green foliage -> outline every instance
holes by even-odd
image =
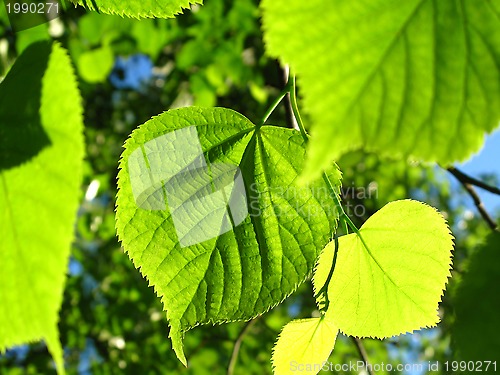
[[[78,63],[78,70],[83,79],[91,83],[100,82],[104,81],[112,69],[114,61],[114,56],[112,51],[108,46],[103,47],[84,52],[79,56]]]
[[[0,246],[2,270],[0,274],[0,333],[0,352],[11,346],[44,339],[58,367],[59,373],[64,373],[62,353],[57,330],[58,312],[61,304],[70,246],[73,238],[73,227],[78,202],[82,173],[83,146],[81,101],[72,67],[64,49],[57,43],[38,42],[29,46],[18,59],[0,86],[0,196],[0,236],[2,240]]]
[[[384,338],[435,325],[438,321],[437,308],[450,273],[452,241],[452,237],[444,219],[435,209],[416,201],[404,200],[389,203],[367,220],[358,232],[340,237],[334,272],[328,286],[329,307],[325,314],[327,318],[332,320],[342,332],[352,336]],[[318,293],[326,282],[334,258],[334,246],[332,242],[323,251],[314,274],[314,283],[317,296],[321,299],[323,295]]]
[[[384,340],[362,339],[371,363],[392,363],[479,359],[494,360],[499,343],[495,328],[497,301],[485,285],[497,283],[492,240],[468,262],[468,258],[488,230],[469,209],[468,199],[449,183],[444,168],[403,158],[390,161],[385,157],[414,155],[429,160],[460,159],[478,148],[481,136],[495,126],[498,115],[498,1],[411,1],[407,3],[385,0],[324,3],[263,1],[264,24],[270,50],[299,73],[299,84],[313,133],[308,178],[337,155],[343,173],[342,206],[369,247],[364,247],[355,233],[343,237],[349,228],[336,226],[338,204],[324,182],[303,188],[294,183],[305,167],[305,143],[295,130],[254,124],[231,110],[186,108],[165,113],[142,125],[127,142],[121,163],[117,226],[122,244],[134,262],[125,257],[115,235],[116,164],[126,137],[138,125],[166,109],[193,105],[230,107],[255,120],[270,114],[270,123],[292,128],[289,102],[272,109],[283,86],[283,69],[264,52],[257,0],[212,0],[172,19],[134,19],[181,11],[195,1],[123,2],[96,0],[74,0],[98,13],[69,5],[56,21],[17,33],[9,28],[4,6],[0,6],[0,81],[23,50],[31,57],[22,75],[15,73],[28,62],[23,54],[0,86],[0,178],[9,177],[6,192],[0,179],[1,266],[0,283],[0,350],[12,344],[10,333],[33,335],[20,343],[45,338],[59,366],[62,361],[55,327],[67,254],[51,243],[70,245],[70,226],[57,225],[74,220],[81,148],[54,142],[69,132],[68,140],[80,137],[79,130],[59,132],[61,118],[77,106],[64,91],[43,108],[34,98],[75,84],[61,76],[48,82],[47,64],[55,54],[47,43],[44,58],[35,58],[33,42],[55,38],[68,49],[78,74],[85,107],[85,137],[88,142],[84,170],[85,199],[80,202],[69,269],[58,325],[67,373],[132,374],[145,373],[226,374],[226,366],[237,374],[271,374],[271,350],[283,325],[272,359],[276,373],[290,373],[292,364],[318,364],[327,359],[334,365],[360,361],[354,341],[339,332],[385,336],[436,323],[436,308],[449,273],[451,239],[444,220],[429,207],[415,202],[392,203],[377,212],[386,202],[412,197],[438,207],[456,235],[452,287],[440,304],[440,327]],[[45,344],[34,343],[0,353],[0,373],[12,374],[54,373]],[[107,80],[115,58],[147,53],[154,66],[154,75],[139,89],[117,89]],[[150,172],[153,165],[172,171],[180,166],[179,150],[191,150],[198,144],[202,150],[194,168],[186,168],[161,185]],[[35,225],[41,236],[21,235],[30,248],[5,260],[4,240]],[[43,293],[59,294],[48,321],[32,294],[44,287]],[[320,250],[337,232],[341,245],[334,261],[334,242],[324,248],[315,276],[316,302],[308,278]],[[233,223],[245,210],[237,195],[238,176],[242,177],[248,212],[243,223]],[[190,245],[189,227],[208,232],[215,237]],[[182,207],[210,194],[212,201],[188,213]],[[36,119],[50,107],[63,115],[45,123]],[[185,365],[184,349],[191,359],[187,369],[173,356],[164,309],[175,350]],[[42,155],[64,147],[55,167]],[[54,339],[29,330],[35,325],[47,327]],[[338,192],[340,172],[334,167],[329,174]],[[20,256],[37,266],[33,272],[16,261]],[[184,332],[197,324],[222,323],[198,328],[183,339]],[[23,295],[21,314],[9,301]],[[329,289],[319,292],[334,266]],[[149,167],[140,164],[140,152],[148,154]],[[75,195],[63,193],[70,178]],[[380,221],[385,222],[386,237],[379,236]],[[5,199],[17,203],[8,211]],[[163,136],[179,146],[170,147]]]
[[[116,14],[122,16],[137,18],[152,18],[156,17],[163,18],[169,18],[174,17],[179,14],[185,9],[190,7],[191,4],[202,4],[202,0],[160,0],[130,1],[126,2],[114,0],[71,0],[71,1],[88,9],[107,14]]]
[[[498,253],[500,246],[500,233],[494,232],[486,239],[486,243],[477,249],[471,258],[467,271],[460,282],[454,294],[455,321],[452,327],[452,338],[455,359],[459,361],[491,361],[500,359],[498,348],[500,348],[500,324],[497,313],[500,309],[500,301],[499,294],[493,291],[494,286],[500,285],[500,260]],[[493,372],[492,366],[488,372]]]
[[[321,364],[327,360],[334,346],[338,332],[338,329],[333,322],[323,318],[309,318],[311,319],[294,320],[287,324],[283,329],[273,350],[273,365],[275,373],[280,375],[300,373],[306,373],[315,374],[319,372]]]
[[[296,180],[303,167],[305,151],[304,143],[298,131],[268,126],[256,127],[248,120],[234,111],[223,109],[184,108],[167,112],[147,122],[133,133],[122,156],[118,178],[117,219],[117,231],[125,249],[134,263],[148,279],[162,299],[171,328],[170,335],[179,358],[185,363],[181,341],[182,332],[201,323],[212,323],[253,318],[285,299],[309,275],[320,251],[335,230],[338,215],[328,186],[323,181],[302,189],[296,185]],[[197,158],[188,159],[188,154],[176,159],[174,152],[192,147],[198,141],[206,161],[215,174],[219,165],[235,165],[240,168],[248,201],[248,214],[243,213],[243,222],[236,222],[232,230],[218,232],[218,228],[224,226],[225,216],[209,222],[209,228],[205,228],[204,215],[210,215],[194,204],[192,211],[183,214],[182,207],[198,197],[199,192],[228,181],[224,170],[206,181],[195,171],[182,172],[181,162],[196,166]],[[199,139],[187,137],[185,131],[178,137],[176,145],[164,142],[162,137],[179,130],[192,131],[193,127]],[[219,235],[203,241],[192,241],[197,226],[207,231],[214,227]],[[340,172],[334,168],[330,173],[336,191],[340,182]],[[135,193],[134,185],[142,183],[141,194]],[[137,151],[146,156],[144,162],[136,158]],[[178,223],[170,211],[183,215]],[[172,209],[161,199],[165,196]],[[237,204],[237,211],[241,210],[241,204]],[[180,176],[179,180],[169,176]],[[233,196],[230,189],[226,194]]]
[[[269,52],[291,66],[297,72],[304,97],[304,108],[312,121],[312,137],[309,146],[306,174],[309,179],[318,176],[322,167],[351,149],[364,148],[390,157],[410,155],[428,161],[435,161],[445,164],[465,159],[481,147],[485,132],[491,132],[498,124],[500,117],[500,6],[498,1],[413,0],[409,1],[374,0],[369,2],[358,0],[324,2],[320,0],[310,1],[264,0],[262,4],[265,35]]]

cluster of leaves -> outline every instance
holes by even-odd
[[[0,249],[6,271],[1,279],[0,349],[44,338],[60,372],[65,372],[57,324],[81,180],[110,187],[101,213],[87,212],[79,218],[77,233],[85,239],[75,246],[73,265],[93,264],[93,246],[111,250],[109,258],[127,277],[105,265],[70,277],[60,325],[65,348],[74,347],[80,364],[84,353],[99,364],[103,357],[89,354],[94,347],[113,365],[137,372],[147,368],[138,355],[161,358],[170,347],[161,338],[161,311],[166,309],[173,349],[184,365],[183,332],[199,324],[247,320],[259,316],[293,293],[315,269],[313,277],[317,308],[311,298],[308,309],[319,311],[321,316],[292,322],[284,328],[272,356],[276,373],[288,373],[290,361],[316,364],[328,359],[339,330],[350,336],[384,338],[438,323],[437,307],[449,275],[452,244],[449,230],[442,216],[429,206],[413,201],[386,202],[410,195],[423,176],[407,176],[408,164],[394,163],[394,170],[404,169],[405,181],[389,178],[379,179],[397,187],[361,215],[359,231],[340,205],[340,173],[332,159],[357,167],[379,157],[349,150],[360,149],[445,163],[463,159],[479,148],[483,135],[497,125],[500,116],[498,2],[408,2],[374,1],[368,9],[357,1],[323,4],[264,0],[261,5],[268,52],[286,62],[298,76],[312,137],[309,143],[297,108],[294,87],[287,85],[292,108],[302,132],[264,124],[269,116],[263,115],[269,94],[277,94],[262,85],[279,80],[272,62],[264,56],[256,3],[246,0],[230,5],[221,0],[194,7],[192,14],[169,20],[134,20],[83,12],[81,8],[69,10],[64,33],[58,36],[76,65],[84,103],[89,162],[83,174],[82,108],[70,59],[59,43],[35,42],[58,34],[45,24],[20,34],[5,55],[7,61],[17,51],[21,54],[0,85],[1,207],[4,243]],[[247,197],[250,213],[241,224],[211,240],[184,247],[169,210],[146,210],[139,207],[131,185],[130,155],[158,137],[194,126],[208,165],[231,164],[241,169],[246,192],[256,189],[260,194]],[[453,346],[459,358],[493,360],[480,349],[466,345],[476,332],[465,323],[470,318],[480,327],[491,320],[468,316],[467,303],[497,276],[493,269],[483,280],[476,256],[451,301],[457,304]],[[265,118],[256,124],[234,111],[217,108],[184,108],[167,112],[143,124],[127,141],[119,168],[116,229],[126,252],[160,297],[163,307],[122,257],[114,239],[113,182],[120,144],[134,125],[165,109],[190,104],[209,106],[228,103],[250,117]],[[125,3],[98,0],[77,2],[93,11],[136,17],[172,17],[191,4],[187,0]],[[124,56],[146,54],[158,70],[139,86],[124,90],[107,77],[124,75]],[[238,339],[239,322],[226,332],[219,326],[223,351],[202,357],[206,373],[219,370],[221,361],[233,363],[231,342]],[[283,307],[271,318],[260,318],[252,329],[272,339],[287,319]],[[254,341],[242,357],[250,372],[260,373],[268,357],[249,354],[261,345]],[[137,306],[142,324],[136,324],[133,316],[118,322],[108,308],[119,310]],[[175,169],[175,161],[165,152],[157,154],[159,161]],[[185,345],[192,348],[205,341],[203,332]],[[493,235],[483,251],[489,256],[496,243]],[[459,148],[449,126],[461,135]],[[186,218],[186,226],[197,226],[197,219]],[[144,109],[142,102],[148,98],[157,101]],[[174,362],[163,366],[175,371],[179,365]],[[301,194],[283,194],[282,187]],[[77,329],[81,320],[93,322]],[[379,165],[371,171],[389,171]],[[142,350],[137,340],[148,342]],[[93,273],[102,281],[98,288]],[[152,173],[149,166],[139,174]],[[346,176],[359,178],[354,170]]]

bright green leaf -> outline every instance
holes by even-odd
[[[112,70],[114,61],[114,56],[113,52],[109,46],[106,46],[84,52],[78,57],[77,65],[79,73],[84,80],[91,83],[103,82]]]
[[[327,318],[335,322],[341,331],[351,336],[384,338],[436,325],[439,320],[437,309],[450,272],[453,243],[449,229],[443,217],[434,208],[416,201],[404,200],[389,203],[369,218],[359,231],[360,236],[353,233],[339,238],[339,248],[333,275],[328,287],[329,307],[326,313]],[[321,254],[314,276],[315,291],[319,291],[325,283],[333,260],[334,244],[330,243]]]
[[[321,250],[336,229],[337,212],[328,186],[322,181],[304,188],[295,184],[303,167],[305,145],[300,133],[294,130],[269,126],[257,128],[246,118],[231,110],[219,108],[184,108],[169,111],[147,122],[134,132],[125,145],[118,178],[119,191],[117,201],[117,230],[126,252],[154,287],[163,302],[171,328],[170,335],[178,357],[185,363],[182,347],[182,333],[199,324],[249,319],[266,311],[283,300],[309,275]],[[337,191],[340,183],[340,173],[335,167],[329,174]]]
[[[77,4],[92,10],[107,14],[116,14],[122,16],[137,18],[171,18],[183,12],[183,10],[188,8],[193,4],[202,4],[203,0],[146,0],[140,1],[132,0],[128,1],[106,0],[70,0]]]
[[[321,168],[347,151],[363,147],[390,157],[411,155],[428,161],[436,161],[444,164],[465,159],[481,147],[485,133],[490,132],[498,125],[500,118],[500,3],[496,1],[472,0],[465,1],[445,0],[434,1],[428,0],[345,0],[341,1],[263,0],[263,20],[268,51],[291,65],[297,74],[304,98],[304,108],[311,118],[311,141],[308,147],[307,178],[319,176]]]
[[[84,145],[82,132],[83,128],[81,101],[73,71],[65,51],[59,45],[40,42],[29,46],[18,59],[0,86],[0,194],[0,263],[2,267],[0,274],[0,352],[11,346],[44,339],[58,367],[60,374],[64,372],[62,352],[57,331],[58,312],[62,299],[65,277],[81,183]]]
[[[311,319],[293,320],[284,327],[274,348],[272,358],[275,375],[283,375],[301,373],[312,374],[316,374],[321,370],[323,363],[327,361],[330,354],[334,347],[336,339],[338,333],[338,329],[333,322],[323,318],[309,318]]]
[[[480,247],[471,257],[469,266],[458,287],[452,300],[455,314],[455,320],[451,330],[452,336],[452,346],[454,350],[454,358],[459,361],[489,361],[500,360],[500,335],[500,322],[498,315],[500,308],[500,295],[496,289],[500,282],[500,259],[499,255],[500,243],[500,233],[496,232],[489,236],[484,246]],[[488,372],[495,372],[492,365]],[[487,371],[485,366],[482,371]]]

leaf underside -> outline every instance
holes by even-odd
[[[334,322],[342,332],[350,336],[384,338],[436,325],[439,320],[437,309],[450,273],[453,243],[449,229],[443,217],[434,208],[416,201],[404,200],[389,203],[369,218],[359,231],[361,238],[353,233],[339,238],[339,247],[335,268],[328,288],[329,306],[325,316]],[[313,279],[316,292],[320,290],[326,281],[333,260],[334,244],[330,243],[321,254]]]
[[[134,132],[126,143],[120,166],[117,203],[117,230],[125,251],[154,287],[163,302],[171,328],[170,336],[178,357],[185,363],[182,347],[182,333],[197,325],[249,319],[263,313],[286,298],[311,272],[319,253],[335,231],[338,215],[330,192],[324,182],[304,187],[296,185],[296,180],[303,167],[305,146],[299,132],[289,129],[267,126],[257,129],[248,119],[231,110],[219,108],[185,108],[169,111],[147,122]],[[340,183],[340,173],[335,166],[329,173],[337,193]],[[228,201],[221,206],[217,202],[223,191]],[[200,157],[191,157],[190,153],[198,153]],[[225,213],[230,211],[230,221]]]
[[[500,116],[500,2],[479,0],[458,1],[454,0],[411,0],[407,1],[387,0],[342,0],[336,1],[264,0],[262,4],[265,39],[269,52],[291,66],[297,74],[304,99],[304,109],[311,119],[311,141],[308,146],[308,157],[305,174],[308,178],[318,177],[322,167],[351,149],[363,148],[390,157],[412,156],[421,159],[445,164],[463,160],[480,149],[485,135],[499,125]]]

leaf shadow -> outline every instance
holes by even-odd
[[[11,169],[29,161],[37,155],[45,148],[52,144],[45,130],[41,115],[43,88],[43,79],[51,53],[51,44],[47,42],[39,42],[33,44],[23,52],[0,85],[0,171]],[[46,98],[50,100],[56,98]]]

